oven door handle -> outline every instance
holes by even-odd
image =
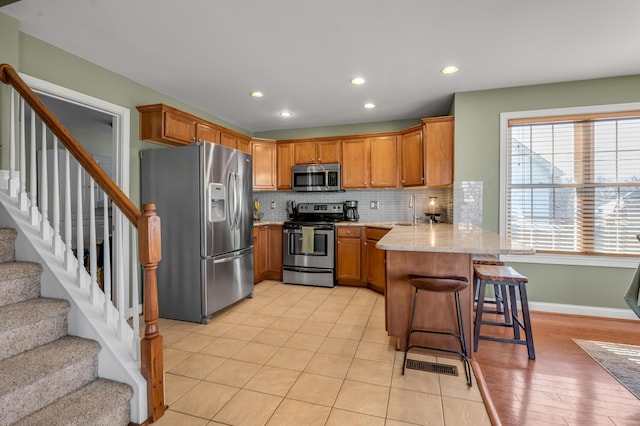
[[[312,270],[304,268],[300,268],[294,267],[286,266],[282,269],[289,271],[296,272],[300,272],[314,274],[323,274],[332,273],[332,270],[328,269],[316,270]]]

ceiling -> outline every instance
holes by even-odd
[[[0,8],[1,12],[19,19],[21,31],[188,104],[250,132],[405,119],[447,114],[455,92],[626,75],[640,74],[640,2],[636,0],[533,0],[327,0],[317,1],[285,0],[89,0],[23,0]],[[452,63],[461,70],[454,75],[443,75],[439,70]],[[362,76],[367,80],[363,86],[350,85],[351,77]],[[253,89],[265,92],[261,100],[248,96]],[[289,110],[294,116],[282,119],[280,111]],[[361,106],[368,101],[377,105],[368,111]]]

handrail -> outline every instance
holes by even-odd
[[[161,257],[160,220],[156,213],[156,206],[151,203],[144,204],[142,213],[57,118],[52,112],[20,77],[13,67],[7,64],[0,64],[0,81],[14,88],[70,153],[93,179],[138,231],[138,246],[139,258],[144,270],[144,303],[145,337],[140,341],[141,371],[147,383],[148,420],[154,422],[162,416],[167,407],[164,402],[163,345],[158,325],[159,318],[156,269]]]
[[[111,200],[115,203],[131,223],[137,227],[137,222],[142,213],[89,154],[49,109],[20,77],[13,67],[7,64],[0,64],[0,81],[13,87],[33,110],[42,120],[59,140],[95,181],[107,194]]]

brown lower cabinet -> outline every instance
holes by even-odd
[[[374,244],[387,233],[389,229],[369,227],[337,226],[337,246],[336,250],[337,266],[336,278],[339,284],[362,286],[366,286],[384,295],[386,278],[385,257],[385,251],[377,249]]]
[[[386,286],[386,270],[385,251],[375,247],[376,243],[390,230],[379,228],[367,227],[365,231],[365,248],[364,252],[365,258],[365,262],[366,280],[368,287],[384,295]]]
[[[282,280],[282,225],[272,225],[262,225],[254,226],[253,234],[254,236],[254,284],[266,279]]]
[[[365,286],[367,282],[362,280],[362,245],[363,227],[345,226],[337,226],[337,240],[336,257],[337,261],[336,278],[339,284],[348,284],[352,285]]]

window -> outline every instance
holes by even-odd
[[[502,233],[513,240],[535,247],[537,253],[558,255],[620,257],[637,257],[640,253],[640,245],[635,237],[640,231],[640,108],[635,104],[635,110],[604,111],[574,114],[555,110],[553,115],[537,110],[530,117],[525,113],[502,114],[503,140],[501,226]]]

